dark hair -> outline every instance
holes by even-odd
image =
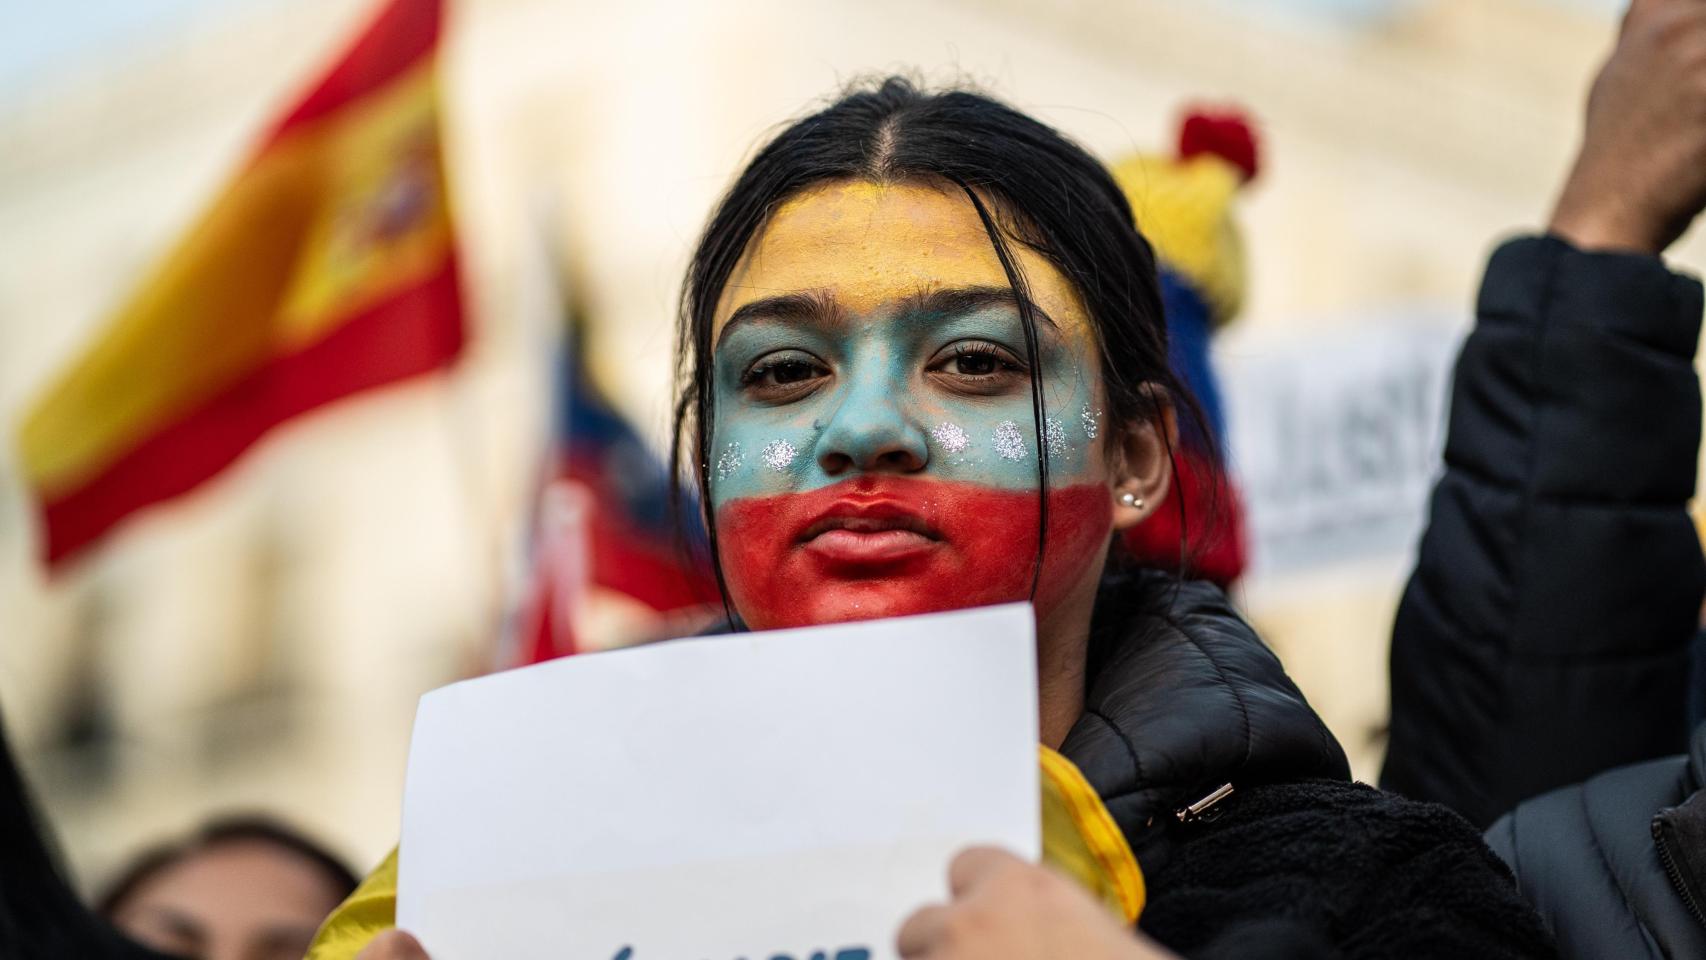
[[[66,878],[45,822],[41,819],[7,743],[4,724],[0,722],[0,958],[50,958],[75,957],[90,960],[161,960],[161,955],[128,940],[85,906]]]
[[[1203,416],[1186,387],[1171,370],[1155,255],[1135,226],[1131,206],[1107,170],[1085,150],[1049,126],[987,96],[961,89],[930,93],[903,77],[855,86],[829,106],[789,125],[757,153],[716,207],[692,257],[683,290],[678,344],[672,473],[679,502],[684,444],[689,442],[711,556],[721,586],[715,526],[708,495],[713,393],[711,356],[713,316],[730,274],[754,237],[781,203],[812,185],[839,179],[945,182],[961,189],[979,216],[1017,298],[1029,356],[1036,437],[1043,438],[1044,400],[1034,358],[1038,355],[1036,323],[1026,281],[1008,247],[1013,240],[1043,256],[1069,280],[1087,308],[1099,350],[1110,427],[1115,431],[1143,417],[1159,424],[1169,399],[1191,428],[1206,430]],[[1047,526],[1048,457],[1037,457],[1041,513],[1036,572],[1040,572]],[[1157,384],[1167,396],[1155,396],[1144,384]]]
[[[199,854],[233,843],[265,843],[308,862],[319,872],[338,903],[348,897],[358,885],[358,878],[344,862],[302,834],[264,816],[242,815],[222,817],[205,824],[189,838],[155,847],[138,856],[112,880],[96,902],[98,912],[109,919],[114,918],[127,899],[149,881],[167,869]]]

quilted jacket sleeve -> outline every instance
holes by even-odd
[[[1702,401],[1692,361],[1700,331],[1702,295],[1698,281],[1671,273],[1657,257],[1583,252],[1553,237],[1509,241],[1492,255],[1479,298],[1476,327],[1466,341],[1455,371],[1443,475],[1433,493],[1430,520],[1396,618],[1390,665],[1392,696],[1391,740],[1381,785],[1414,798],[1446,803],[1482,827],[1526,797],[1618,765],[1685,750],[1688,655],[1706,585],[1706,562],[1686,505],[1694,490]]]
[[[1659,860],[1651,831],[1654,812],[1683,802],[1693,790],[1684,757],[1677,756],[1623,767],[1526,801],[1487,830],[1486,838],[1493,851],[1511,868],[1524,900],[1532,904],[1556,937],[1562,956],[1576,958],[1616,957],[1622,960],[1706,957],[1706,928],[1691,916]]]

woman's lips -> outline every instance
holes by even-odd
[[[835,504],[807,526],[798,539],[806,552],[830,563],[841,565],[889,565],[913,558],[941,547],[942,537],[918,512],[892,501],[865,502],[843,501]]]
[[[919,613],[1020,600],[1032,595],[1044,617],[1108,550],[1111,516],[1107,486],[1099,481],[1054,488],[1049,491],[1047,556],[1033,596],[1039,519],[1038,497],[1034,489],[1007,490],[986,485],[929,478],[869,475],[817,490],[729,500],[717,507],[718,547],[733,605],[750,628],[765,629]],[[838,539],[887,536],[890,541],[867,553],[862,541],[850,552]],[[889,521],[874,525],[849,522],[855,519]]]
[[[826,530],[805,543],[804,548],[807,552],[833,563],[856,565],[872,565],[896,563],[922,554],[938,547],[940,542],[910,530],[892,528],[883,530],[861,531],[844,528]]]

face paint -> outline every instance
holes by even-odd
[[[764,460],[764,466],[768,467],[781,474],[788,471],[788,466],[792,466],[793,460],[800,452],[796,446],[784,440],[772,440],[768,443],[764,443],[764,447],[757,455],[757,459]]]
[[[1051,461],[1061,458],[1066,453],[1067,443],[1063,427],[1060,421],[1052,417],[1047,417],[1044,422],[1044,447],[1048,456]]]
[[[1097,437],[1099,428],[1100,410],[1093,410],[1087,403],[1081,408],[1080,420],[1084,433],[1088,439],[1093,440]]]
[[[963,454],[969,446],[970,439],[966,432],[956,424],[944,422],[932,429],[931,438],[947,453],[956,455]]]
[[[1040,256],[1014,245],[1037,306],[1038,357],[1027,357],[1024,331],[1004,270],[965,195],[923,186],[844,183],[812,190],[782,205],[731,276],[714,327],[712,444],[719,454],[710,490],[724,575],[736,611],[754,629],[940,610],[1030,598],[1039,531],[1036,455],[1047,455],[1051,474],[1047,549],[1034,598],[1042,617],[1101,567],[1110,539],[1112,498],[1101,446],[1049,417],[1038,437],[1028,367],[1035,364],[1049,410],[1090,411],[1099,399],[1098,356],[1087,319],[1069,283]],[[763,469],[741,469],[745,450],[758,450]]]
[[[794,444],[786,440],[777,440],[765,445],[760,454],[760,458],[766,466],[777,472],[786,472],[796,457],[798,452]]]
[[[904,476],[867,475],[806,493],[735,500],[719,511],[719,527],[727,585],[748,625],[770,628],[918,613],[1027,599],[1037,547],[1039,505],[1035,491],[996,490],[982,485]],[[1080,572],[1106,555],[1111,525],[1106,485],[1092,483],[1050,488],[1048,549],[1035,596],[1039,610],[1051,610],[1068,593]]]
[[[1024,460],[1028,453],[1028,443],[1015,421],[1007,420],[996,425],[992,438],[992,445],[996,453],[1003,459],[1016,462]]]
[[[745,456],[740,441],[735,441],[728,444],[716,463],[716,472],[719,480],[728,480],[736,474],[744,463]]]

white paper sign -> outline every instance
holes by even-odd
[[[1029,604],[1011,605],[891,620],[688,640],[567,659],[451,685],[424,696],[416,718],[404,799],[397,918],[437,960],[773,960],[892,958],[894,934],[908,913],[946,895],[946,868],[954,853],[970,844],[997,844],[1034,860],[1040,853],[1034,620]]]
[[[1386,556],[1399,557],[1412,550],[1424,522],[1427,496],[1438,474],[1449,378],[1464,319],[1420,308],[1369,310],[1353,328],[1341,324],[1312,334],[1227,336],[1217,343],[1215,356],[1226,403],[1230,458],[1246,502],[1253,576],[1304,572]]]

